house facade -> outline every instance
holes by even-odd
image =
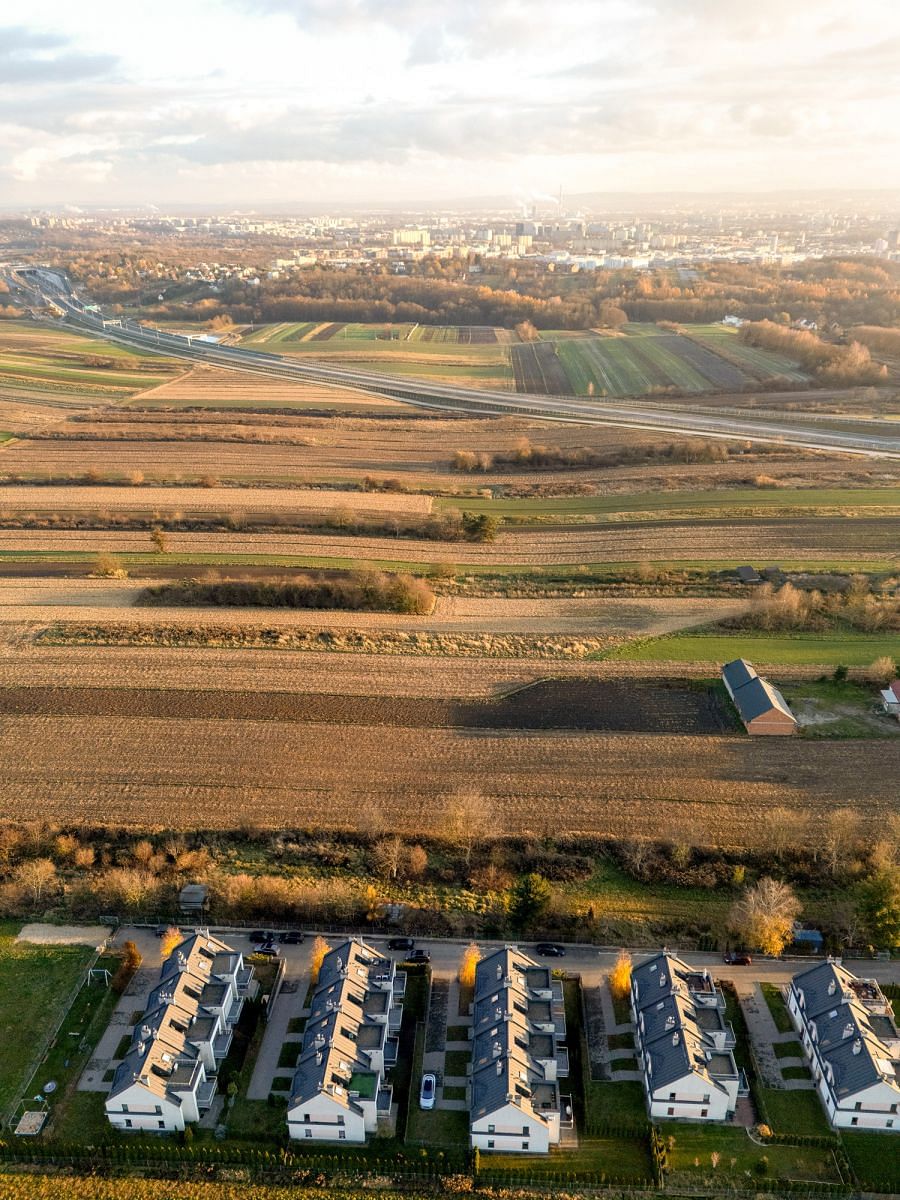
[[[161,1132],[181,1131],[209,1108],[217,1089],[218,1068],[227,1054],[245,1000],[252,985],[253,969],[244,965],[242,955],[219,940],[198,932],[180,943],[162,965],[159,981],[149,996],[147,1007],[133,1034],[131,1045],[115,1074],[104,1108],[111,1125],[116,1129]]]
[[[900,680],[895,680],[886,688],[880,692],[882,707],[884,712],[895,717],[900,721]]]
[[[752,735],[788,736],[797,732],[798,724],[780,691],[758,675],[753,665],[741,658],[725,664],[722,670],[722,680],[748,733]]]
[[[900,1131],[900,1037],[891,1008],[875,979],[858,979],[839,963],[829,959],[795,975],[789,988],[787,1006],[802,1043],[825,1113],[833,1127]]]
[[[571,1124],[571,1104],[560,1094],[560,1080],[568,1075],[568,1052],[564,1044],[566,1033],[562,986],[549,969],[512,946],[491,953],[477,964],[473,1013],[471,1078],[469,1086],[471,1146],[482,1151],[544,1153],[559,1143],[562,1126]]]
[[[731,1027],[724,1019],[725,1000],[706,970],[696,970],[677,957],[663,952],[633,968],[631,983],[631,1006],[639,1064],[642,1074],[649,1117],[713,1122],[728,1120],[733,1115],[742,1083],[732,1052],[736,1041]]]
[[[289,1135],[296,1140],[364,1142],[391,1113],[392,1089],[385,1081],[386,1070],[396,1062],[406,980],[406,973],[396,972],[394,961],[357,939],[348,939],[327,954],[322,962],[292,1082],[287,1116]]]

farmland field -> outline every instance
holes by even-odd
[[[445,797],[456,789],[475,789],[489,799],[500,827],[511,832],[585,833],[616,837],[670,838],[674,827],[693,823],[697,837],[730,846],[755,845],[766,838],[767,813],[785,805],[811,816],[835,807],[854,806],[865,826],[883,820],[894,806],[880,779],[900,771],[900,739],[879,744],[879,774],[871,773],[871,741],[816,742],[814,755],[802,740],[665,734],[393,728],[388,742],[380,726],[200,718],[184,720],[192,704],[190,693],[173,692],[166,717],[132,717],[124,698],[123,713],[98,717],[70,715],[64,710],[50,715],[5,717],[0,728],[0,750],[7,765],[0,787],[0,816],[6,819],[38,806],[46,820],[91,821],[101,811],[106,822],[134,827],[159,826],[161,813],[169,827],[230,828],[241,813],[262,826],[320,826],[326,811],[329,827],[357,829],[371,805],[377,804],[388,827],[406,836],[440,831]]]
[[[897,634],[866,634],[849,631],[840,634],[800,633],[778,635],[737,632],[719,635],[705,634],[662,638],[624,647],[615,653],[621,658],[664,663],[685,662],[721,663],[737,657],[745,657],[756,664],[815,665],[830,666],[865,666],[881,656],[896,656],[898,649]]]

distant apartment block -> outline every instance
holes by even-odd
[[[648,1111],[651,1118],[668,1118],[704,1121],[725,1121],[733,1115],[739,1094],[746,1088],[733,1057],[735,1038],[731,1027],[724,1019],[725,1000],[706,970],[696,970],[677,957],[663,952],[632,969],[631,1003],[640,1068],[642,1072]]]
[[[234,1030],[253,979],[253,969],[244,965],[242,955],[217,939],[198,932],[180,943],[166,960],[124,1060],[117,1069],[104,1109],[111,1124],[119,1130],[182,1131],[190,1122],[196,1122],[210,1106],[217,1089],[217,1072],[231,1045]]]
[[[289,1134],[293,1139],[362,1142],[383,1123],[391,1120],[392,1087],[385,1082],[385,1071],[397,1061],[406,974],[396,972],[394,961],[357,939],[348,939],[325,955],[315,989],[292,1084],[287,1116]]]
[[[477,965],[473,1009],[473,1043],[470,1089],[470,1135],[472,1147],[483,1151],[545,1153],[560,1141],[561,1128],[572,1124],[571,1098],[560,1094],[560,1080],[568,1075],[569,1068],[562,982],[552,978],[551,971],[512,946],[491,953]]]
[[[788,996],[788,1010],[797,1029],[828,1119],[834,1128],[856,1128],[874,1130],[900,1130],[900,1038],[890,1005],[875,979],[858,979],[839,963],[830,961],[816,964],[793,977]]]

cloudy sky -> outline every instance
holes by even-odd
[[[518,196],[565,191],[717,191],[900,186],[900,0],[485,0],[157,0],[139,5],[122,0],[33,0],[20,5],[0,3],[0,205],[83,203],[227,203],[433,201],[486,194]]]

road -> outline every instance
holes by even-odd
[[[696,411],[644,402],[613,402],[591,399],[473,389],[438,382],[410,380],[307,360],[300,362],[284,356],[203,341],[195,336],[175,334],[145,326],[130,319],[110,320],[78,299],[64,275],[38,268],[24,271],[19,268],[10,275],[20,286],[27,286],[46,304],[51,304],[66,321],[91,334],[125,345],[138,345],[149,351],[267,377],[312,382],[377,393],[420,407],[475,414],[524,415],[546,421],[632,428],[682,436],[751,441],[810,449],[900,460],[900,436],[839,430],[818,425],[812,416],[780,421]]]
[[[719,953],[684,951],[681,956],[693,966],[710,967],[717,978],[733,979],[738,984],[752,981],[786,984],[795,973],[818,960],[808,957],[783,960],[759,957],[748,967],[725,966]],[[620,951],[586,944],[565,944],[566,957],[541,959],[551,966],[556,966],[580,975],[584,986],[599,986],[614,964]],[[418,938],[415,945],[430,952],[432,971],[436,978],[451,979],[455,977],[468,940]],[[844,966],[859,977],[876,977],[881,984],[900,983],[900,960],[882,961],[844,959]],[[159,963],[159,942],[151,928],[124,926],[116,933],[115,944],[120,946],[126,940],[134,940],[148,964]],[[306,931],[304,943],[297,946],[289,945],[280,948],[288,964],[288,976],[297,977],[307,974],[314,931]],[[213,926],[210,931],[246,955],[254,948],[246,932]],[[366,934],[364,940],[387,954],[387,936]],[[632,948],[630,952],[636,962],[656,952],[645,948]],[[484,955],[506,943],[479,940],[479,945]],[[323,937],[333,945],[344,935],[324,932]],[[523,951],[534,954],[533,943],[521,942]],[[400,962],[402,954],[391,954]],[[678,948],[668,947],[675,954]]]

